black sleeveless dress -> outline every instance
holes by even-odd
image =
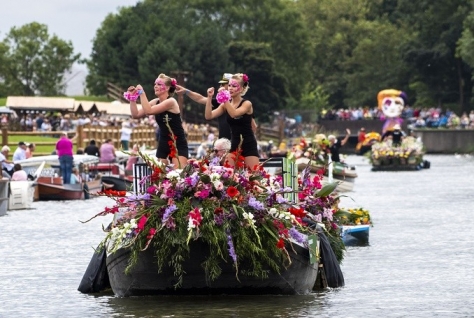
[[[243,149],[241,155],[245,157],[250,156],[254,156],[259,157],[257,145],[257,141],[251,125],[253,116],[248,114],[245,114],[236,118],[232,118],[227,112],[227,123],[229,124],[231,132],[231,152],[236,150],[240,142],[240,138],[242,135],[243,140],[241,148]],[[239,108],[245,100],[244,98],[237,108]]]
[[[170,147],[168,143],[171,139],[170,133],[171,133],[166,123],[168,122],[169,126],[176,137],[176,144],[178,155],[186,158],[190,157],[189,156],[188,144],[185,135],[180,114],[173,113],[167,111],[155,115],[155,119],[160,129],[160,135],[158,148],[156,154],[156,158],[168,159],[170,152]]]

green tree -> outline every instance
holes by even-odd
[[[117,15],[109,15],[104,21],[93,42],[93,52],[88,62],[89,74],[86,81],[89,91],[94,94],[104,94],[106,82],[111,81],[124,88],[138,81],[151,84],[159,72],[170,73],[174,70],[184,70],[192,73],[186,86],[203,94],[209,86],[215,85],[224,72],[236,73],[241,72],[252,74],[252,78],[257,79],[260,75],[253,70],[261,70],[264,63],[266,73],[262,77],[276,86],[277,94],[267,94],[271,99],[260,97],[256,102],[262,110],[277,107],[284,107],[286,96],[300,97],[301,91],[309,77],[308,67],[310,52],[305,42],[307,32],[299,14],[295,9],[293,3],[285,0],[267,0],[260,2],[247,0],[239,2],[204,0],[145,0],[130,8],[122,8]],[[253,43],[255,50],[245,51],[251,53],[243,65],[236,61],[231,43]],[[252,90],[252,96],[258,91]]]
[[[471,0],[441,0],[437,1],[423,0],[416,1],[408,0],[399,0],[397,10],[400,20],[410,26],[416,36],[406,46],[404,58],[412,71],[412,76],[410,80],[411,86],[424,91],[415,92],[415,95],[432,96],[436,106],[442,106],[446,104],[457,103],[460,110],[467,110],[472,88],[471,78],[472,74],[472,68],[462,60],[462,56],[456,53],[458,42],[462,34],[464,21],[472,9]]]
[[[0,90],[9,94],[7,95],[24,95],[28,96],[35,95],[51,96],[63,94],[66,86],[64,80],[67,71],[70,71],[73,63],[79,60],[81,54],[74,54],[72,43],[59,39],[56,35],[50,36],[46,25],[34,22],[18,28],[14,27],[12,28],[0,45],[0,78],[2,79],[0,85]]]

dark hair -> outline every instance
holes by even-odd
[[[15,164],[14,165],[14,171],[18,171],[23,169],[22,168],[21,164],[17,163]]]
[[[95,145],[96,144],[95,140],[90,140],[90,145]]]

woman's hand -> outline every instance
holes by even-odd
[[[212,87],[208,89],[207,92],[208,97],[212,97],[214,94],[214,88]]]
[[[132,93],[136,90],[135,86],[129,86],[127,90],[128,92]]]
[[[143,88],[139,83],[136,87],[136,90],[142,90],[143,92]]]
[[[351,135],[351,133],[350,129],[347,128],[346,131],[347,135]]]
[[[180,85],[176,85],[175,93],[177,94],[181,94],[185,92],[186,89],[182,86]]]

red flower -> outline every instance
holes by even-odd
[[[156,229],[154,228],[150,228],[149,233],[147,236],[147,240],[148,239],[154,238],[153,237],[156,233]]]
[[[228,187],[227,191],[227,195],[232,198],[233,198],[239,195],[240,193],[236,187],[232,186]]]
[[[221,207],[217,207],[216,209],[215,207],[214,214],[218,215],[223,213],[223,209]]]
[[[139,220],[137,224],[137,227],[141,232],[144,228],[148,218],[147,217],[146,215],[143,215]]]
[[[296,217],[302,218],[306,216],[306,213],[305,213],[303,208],[301,206],[300,208],[290,207],[289,210],[290,213]]]
[[[276,243],[277,248],[282,249],[285,247],[284,240],[281,238],[280,238],[277,243],[277,245]]]

